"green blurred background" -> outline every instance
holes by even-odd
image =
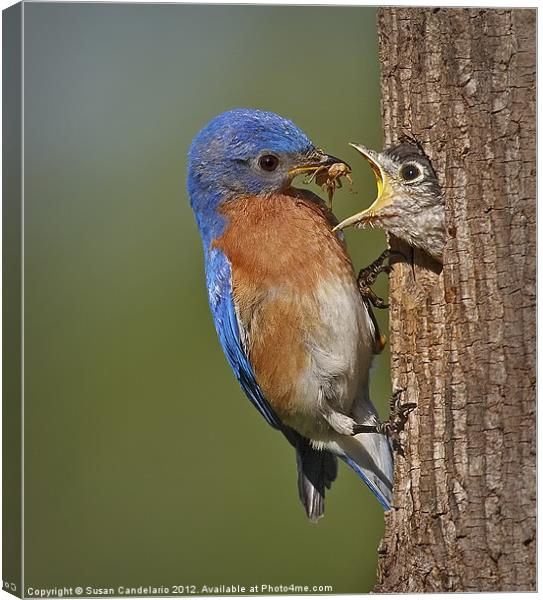
[[[259,107],[291,118],[323,149],[353,164],[356,195],[346,187],[335,196],[335,210],[340,219],[369,204],[376,191],[371,171],[346,144],[352,140],[381,148],[375,9],[370,8],[64,4],[29,3],[25,7],[25,587],[258,584],[332,585],[334,592],[368,592],[373,586],[384,512],[358,477],[344,465],[327,499],[327,515],[315,526],[308,523],[297,495],[294,451],[280,434],[268,427],[240,390],[219,347],[207,304],[200,241],[185,190],[186,154],[193,136],[213,116],[232,107]],[[346,236],[357,268],[372,261],[386,244],[382,233],[351,231]],[[373,397],[384,415],[389,391],[386,351],[374,371]],[[386,329],[386,313],[379,311],[379,320]]]

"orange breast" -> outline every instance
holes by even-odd
[[[230,201],[222,207],[228,222],[224,234],[213,243],[227,255],[232,267],[233,294],[239,318],[246,332],[249,357],[258,383],[267,399],[281,418],[288,420],[288,415],[295,410],[301,380],[308,368],[310,357],[306,343],[320,323],[321,317],[315,291],[321,282],[337,277],[355,279],[352,265],[343,245],[332,231],[328,208],[311,200],[311,194],[296,190],[289,190],[287,194],[262,197],[245,197]]]

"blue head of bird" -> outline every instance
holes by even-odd
[[[326,154],[314,146],[308,137],[291,121],[271,112],[252,109],[236,109],[217,115],[195,136],[189,152],[188,177],[188,190],[192,206],[204,240],[219,234],[223,221],[218,209],[222,203],[234,197],[251,196],[256,201],[264,201],[267,195],[287,191],[294,177],[299,174],[309,173],[341,161]]]

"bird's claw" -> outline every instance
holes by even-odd
[[[385,263],[386,260],[399,256],[404,257],[402,253],[388,249],[385,249],[379,257],[366,267],[360,270],[357,281],[360,292],[363,298],[372,304],[375,308],[388,308],[389,304],[380,297],[375,294],[371,287],[375,282],[378,276],[383,272],[389,274],[392,268],[391,262]]]
[[[359,281],[359,290],[364,300],[370,303],[373,307],[383,309],[389,308],[389,304],[382,298],[375,293],[371,287],[367,286],[362,286]]]
[[[403,457],[404,453],[400,440],[400,435],[403,430],[408,419],[409,414],[416,408],[417,404],[413,402],[402,403],[401,398],[405,390],[397,390],[391,395],[389,419],[385,424],[387,435],[391,441],[394,449]]]
[[[353,435],[360,433],[376,433],[386,435],[390,440],[395,451],[403,456],[404,452],[400,442],[400,433],[403,431],[409,415],[417,406],[415,402],[401,403],[400,398],[405,390],[397,390],[392,395],[390,401],[390,410],[389,419],[385,422],[374,425],[361,425],[357,424],[353,429]]]

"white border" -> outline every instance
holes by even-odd
[[[107,3],[170,4],[261,5],[312,6],[412,6],[467,7],[502,8],[538,8],[539,4],[538,0],[522,0],[522,5],[515,5],[514,1],[497,0],[493,1],[483,0],[465,0],[461,2],[415,2],[407,0],[383,0],[379,3],[350,0],[344,0],[340,2],[315,0],[290,2],[286,0],[263,1],[259,0],[238,0],[234,2],[229,0],[216,0],[212,2],[186,2],[142,0],[117,0],[113,2],[106,0],[94,0],[84,3],[94,3],[103,2]],[[22,67],[21,90],[22,95],[21,116],[21,226],[21,383],[21,441],[22,445],[21,454],[22,533],[21,554],[21,594],[24,595],[24,445],[24,3],[29,2],[52,1],[56,3],[70,0],[25,0],[22,7],[21,24],[22,28],[21,43],[21,61]],[[17,3],[12,0],[0,0],[0,7],[2,10]],[[425,600],[437,600],[442,595],[434,594],[421,594]],[[342,594],[334,596],[318,596],[325,598],[333,598],[339,596],[359,596],[363,594]],[[541,572],[541,553],[537,552],[538,575]],[[478,598],[492,598],[495,594],[479,593]],[[542,425],[542,411],[538,411],[538,428]],[[14,598],[2,590],[0,599]],[[538,297],[543,290],[543,282],[538,281]],[[541,59],[538,43],[537,57],[539,66]],[[538,42],[539,40],[539,10],[537,18]],[[455,597],[466,598],[468,594],[455,594]],[[393,595],[381,594],[381,598],[393,598]],[[541,504],[541,498],[538,493],[538,512]],[[534,593],[518,593],[514,596],[523,596]],[[258,596],[264,598],[276,598],[279,596]],[[420,594],[405,594],[409,596],[417,596]],[[538,333],[540,333],[540,322],[538,322]],[[2,548],[0,544],[0,561]],[[540,481],[538,467],[538,481]]]

